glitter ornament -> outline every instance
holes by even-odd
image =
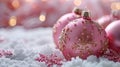
[[[66,14],[60,18],[54,26],[53,29],[53,35],[54,41],[57,47],[58,47],[59,44],[58,43],[59,37],[62,30],[69,22],[81,17],[81,14],[82,10],[78,8],[73,9],[73,12],[71,13]]]
[[[60,36],[59,43],[59,45],[60,43],[59,48],[62,52],[64,56],[67,60],[69,60],[73,57],[79,56],[80,58],[85,59],[89,56],[92,55],[96,55],[98,57],[102,55],[105,50],[106,52],[108,40],[106,36],[106,34],[104,30],[103,28],[102,30],[102,27],[93,21],[92,20],[90,17],[90,16],[89,12],[85,11],[84,11],[82,15],[83,18],[80,18],[75,20],[71,22],[63,28]]]

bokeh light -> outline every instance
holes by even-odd
[[[114,10],[120,10],[120,2],[113,2],[111,5],[111,9]]]
[[[16,26],[17,22],[17,18],[14,16],[12,16],[9,21],[9,26]]]
[[[42,13],[39,17],[39,19],[42,23],[43,22],[46,20],[46,16],[43,14]]]
[[[48,0],[41,0],[42,2],[46,2]]]
[[[15,9],[19,8],[20,6],[19,1],[17,0],[13,0],[12,5]]]
[[[80,5],[82,2],[82,0],[74,0],[74,5],[76,6],[80,6]]]

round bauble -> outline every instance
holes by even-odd
[[[63,28],[61,34],[60,33],[59,45],[60,43],[59,48],[62,52],[64,56],[67,60],[69,60],[73,57],[79,56],[80,58],[85,59],[89,56],[92,55],[96,55],[98,57],[102,55],[105,50],[106,52],[108,40],[106,36],[106,34],[104,30],[103,28],[102,30],[102,27],[93,21],[91,19],[89,16],[89,12],[83,12],[83,18],[77,19],[73,21],[68,24]]]
[[[101,25],[104,29],[108,26],[107,25],[111,23],[114,19],[111,15],[108,15],[104,16],[98,19],[97,21],[99,25]]]
[[[115,51],[119,53],[120,51],[120,20],[116,20],[118,21],[115,21],[111,23],[107,26],[105,30],[109,39],[110,43],[109,41],[109,48],[114,50]]]
[[[78,18],[80,18],[82,10],[81,10],[77,8],[75,8],[72,13],[70,13],[66,14],[61,17],[60,18],[57,22],[53,27],[53,35],[54,41],[57,47],[58,47],[59,44],[58,43],[59,37],[62,30],[69,22],[74,20]]]
[[[113,12],[109,15],[106,15],[102,17],[97,20],[98,24],[100,24],[104,29],[112,22],[116,20],[120,19],[120,14],[119,10],[116,10],[112,11]]]

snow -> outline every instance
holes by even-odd
[[[90,56],[86,59],[88,60],[83,60],[78,57],[74,58],[71,59],[73,60],[63,63],[62,67],[120,67],[120,63],[118,62],[115,63],[115,62],[107,60],[106,58],[101,58],[103,57],[99,58],[96,58],[96,56]]]
[[[39,54],[40,53],[45,55],[49,55],[53,53],[54,53],[60,56],[61,57],[63,57],[62,53],[57,49],[56,50],[55,45],[53,41],[52,34],[52,28],[38,28],[30,30],[26,30],[20,27],[15,27],[17,28],[9,29],[0,29],[0,49],[7,50],[11,50],[13,53],[13,55],[9,57],[1,57],[0,60],[0,67],[47,67],[47,65],[43,62],[41,62],[35,61],[35,59]],[[116,62],[110,61],[105,58],[98,58],[95,56],[91,56],[86,59],[88,60],[83,60],[78,57],[74,58],[73,57],[71,61],[66,61],[66,62],[64,61],[62,66],[60,67],[120,67],[120,63],[118,62]],[[57,65],[53,65],[53,67],[58,67]]]

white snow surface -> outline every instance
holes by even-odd
[[[55,45],[53,41],[52,32],[52,28],[39,28],[30,30],[26,30],[20,27],[15,27],[17,28],[9,29],[10,30],[4,29],[0,29],[0,40],[4,40],[1,42],[0,43],[0,49],[8,50],[12,50],[14,53],[14,55],[7,58],[5,57],[1,57],[0,60],[0,67],[47,67],[47,65],[43,62],[39,62],[35,61],[35,59],[39,54],[39,53],[47,55],[54,53],[60,54],[58,55],[61,57],[63,57],[62,53],[57,49],[56,50]],[[120,63],[118,62],[116,62],[110,61],[105,58],[96,58],[96,56],[90,56],[85,60],[83,60],[78,57],[74,58],[73,57],[71,61],[63,62],[63,65],[60,67],[120,67]],[[53,67],[58,67],[57,65],[53,65]]]

